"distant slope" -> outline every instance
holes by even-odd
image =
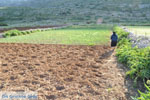
[[[32,25],[45,24],[62,24],[71,23],[75,24],[84,23],[82,24],[91,23],[96,23],[99,18],[103,19],[103,23],[149,23],[150,21],[150,12],[149,14],[150,8],[150,1],[148,0],[33,0],[17,1],[15,0],[11,1],[11,4],[8,4],[8,0],[7,1],[7,5],[5,2],[5,5],[1,3],[1,6],[4,6],[0,8],[0,21],[6,23],[10,25],[15,24],[25,24],[32,23]]]
[[[23,3],[28,3],[26,2],[31,0],[0,0],[0,6],[19,6],[20,5],[21,6],[25,4]]]

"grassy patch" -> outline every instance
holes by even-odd
[[[150,35],[150,26],[128,26],[129,30],[130,31],[136,34]]]
[[[107,25],[103,25],[99,26],[93,25],[95,26],[73,26],[62,29],[52,30],[41,32],[36,32],[31,34],[19,36],[11,37],[0,39],[0,42],[3,43],[31,43],[48,44],[65,44],[82,45],[97,45],[104,44],[108,43],[111,30],[111,26]]]

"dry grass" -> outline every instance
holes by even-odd
[[[150,27],[146,26],[133,26],[131,27],[132,26],[128,27],[130,32],[133,32],[135,34],[141,34],[146,35],[150,35]]]

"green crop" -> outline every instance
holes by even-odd
[[[124,30],[119,27],[115,27],[114,30],[118,35],[119,39],[118,47],[117,50],[117,54],[116,54],[118,58],[118,61],[125,64],[126,66],[130,68],[130,70],[126,72],[126,75],[132,77],[130,78],[134,79],[135,85],[136,83],[139,78],[141,79],[145,82],[150,79],[150,47],[145,48],[141,49],[140,49],[136,47],[133,48],[131,43],[129,39],[127,38],[129,33],[125,32]],[[150,88],[146,85],[144,86],[147,88],[148,92],[144,93],[143,93],[139,91],[140,95],[140,97],[138,98],[133,98],[133,100],[150,100]]]
[[[25,35],[37,32],[41,32],[41,30],[40,29],[34,30],[28,31],[30,30],[24,31],[20,31],[16,29],[12,29],[14,30],[11,30],[4,32],[3,37],[7,38],[8,37],[16,36]],[[46,31],[46,30],[45,29],[45,31]]]

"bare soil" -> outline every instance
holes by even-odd
[[[78,46],[62,45],[30,44],[2,44],[1,42],[0,47],[0,91],[38,91],[39,100],[130,100],[130,96],[136,94],[136,90],[130,85],[130,81],[125,78],[125,71],[124,66],[118,63],[116,59],[115,54],[113,49],[107,46]]]

